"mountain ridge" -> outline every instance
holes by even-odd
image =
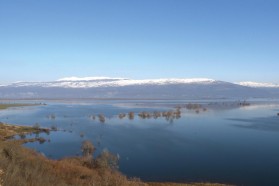
[[[52,87],[74,88],[83,88],[104,87],[112,87],[123,86],[144,85],[156,85],[175,84],[208,83],[218,82],[216,80],[204,78],[178,79],[180,78],[158,79],[152,79],[136,80],[124,78],[120,78],[98,77],[91,77],[83,78],[71,77],[69,78],[65,78],[59,79],[55,81],[43,82],[16,82],[5,86],[12,86],[16,87],[31,86]]]
[[[142,80],[136,79],[123,78],[105,77],[78,77],[72,76],[74,77],[67,77],[52,81],[31,82],[25,81],[20,81],[9,84],[4,85],[0,83],[0,87],[13,86],[34,86],[53,87],[76,88],[86,88],[106,86],[126,86],[137,85],[152,84],[156,85],[175,84],[196,84],[200,83],[205,84],[223,82],[227,81],[216,80],[208,78],[170,78],[148,79],[140,79]],[[243,81],[241,82],[234,82],[231,84],[242,85],[240,86],[259,88],[279,88],[279,84],[269,83],[264,83],[249,81]],[[231,83],[230,81],[226,83]]]
[[[184,79],[180,78],[158,79],[154,79],[136,80],[124,78],[96,77],[87,77],[83,78],[73,77],[46,82],[18,82],[7,85],[0,86],[0,99],[17,98],[39,98],[49,99],[53,98],[57,99],[72,98],[123,98],[133,98],[137,99],[141,98],[146,99],[146,98],[167,99],[206,99],[233,98],[237,99],[258,98],[279,98],[279,88],[273,86],[263,87],[254,87],[247,84],[244,86],[240,84],[205,78],[196,78]]]

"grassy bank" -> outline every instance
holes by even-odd
[[[16,107],[20,107],[33,106],[37,106],[42,104],[20,104],[16,103],[10,104],[6,104],[0,103],[0,110],[3,110],[9,108]]]
[[[100,185],[121,185],[126,186],[131,185],[147,185],[139,181],[128,180],[128,179],[117,171],[110,169],[97,169],[87,167],[86,160],[78,157],[64,159],[59,161],[50,160],[32,150],[24,148],[18,143],[13,141],[0,142],[0,167],[4,173],[2,177],[3,185],[24,186],[36,185],[52,186],[57,185],[62,186],[71,185],[75,186]]]
[[[5,141],[6,140],[14,137],[15,135],[24,136],[28,134],[37,133],[48,133],[51,131],[48,129],[35,127],[23,126],[11,125],[0,122],[0,139],[1,141]],[[28,141],[27,139],[25,140],[18,140],[16,141],[21,142],[23,143]],[[33,140],[31,139],[30,139],[28,140]]]

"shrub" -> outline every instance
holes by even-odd
[[[134,119],[134,112],[129,112],[128,117],[131,121],[132,120]]]
[[[51,128],[52,131],[57,131],[58,130],[57,127],[58,126],[52,125]]]
[[[126,117],[126,114],[125,113],[121,113],[118,115],[119,119],[122,119]]]
[[[35,123],[33,126],[34,129],[39,129],[40,128],[40,124],[39,123]]]
[[[86,135],[82,132],[80,134],[81,139],[82,138]]]
[[[95,147],[94,146],[90,141],[86,140],[87,141],[83,141],[81,149],[82,151],[83,157],[92,157],[95,151]]]
[[[106,169],[111,169],[115,170],[118,169],[118,160],[119,160],[117,156],[111,153],[107,150],[105,150],[96,158],[95,163],[95,164],[97,168]]]
[[[98,117],[99,117],[99,121],[102,123],[105,123],[105,116],[103,114],[99,114]]]

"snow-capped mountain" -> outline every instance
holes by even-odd
[[[234,98],[238,99],[254,97],[266,98],[267,97],[279,97],[279,87],[275,86],[255,86],[257,84],[251,82],[233,83],[204,78],[184,79],[173,78],[167,79],[154,79],[136,80],[124,78],[96,77],[87,77],[83,78],[75,77],[69,77],[47,82],[18,82],[7,85],[0,86],[0,99],[15,98],[51,99],[80,98],[132,98],[165,99],[204,99],[227,98]]]
[[[74,77],[70,77],[68,78],[64,78],[51,82],[17,82],[10,85],[8,86],[19,87],[33,86],[46,87],[53,87],[74,88],[80,88],[113,87],[133,86],[136,85],[161,85],[182,84],[207,84],[217,82],[217,81],[210,79],[203,78],[187,79],[153,79],[139,80],[135,80],[123,78],[119,78],[99,77],[90,77],[82,78]]]
[[[243,86],[251,87],[262,88],[279,88],[279,84],[269,83],[261,83],[255,82],[248,81],[244,82],[236,83]]]
[[[117,80],[126,79],[124,78],[119,78],[103,77],[76,77],[72,76],[74,77],[67,77],[56,80],[59,81],[87,81],[102,80]]]

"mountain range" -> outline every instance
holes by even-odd
[[[73,77],[68,78],[63,78],[55,81],[45,82],[17,82],[6,85],[0,85],[0,99],[51,99],[90,98],[111,99],[115,98],[122,99],[208,99],[233,98],[237,99],[258,98],[279,98],[279,84],[248,82],[233,83],[205,78],[185,79],[172,78],[168,79],[154,79],[136,80],[124,78],[96,77],[87,77],[83,78]]]

